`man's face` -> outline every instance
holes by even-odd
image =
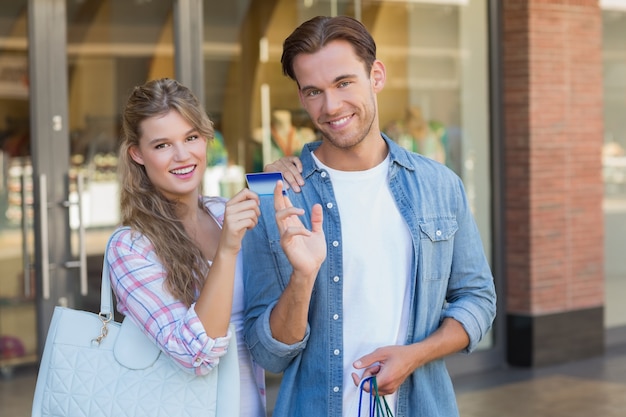
[[[321,132],[325,143],[341,151],[350,151],[368,139],[380,140],[377,111],[376,94],[383,88],[385,77],[384,66],[379,61],[375,61],[370,72],[366,72],[365,65],[356,55],[352,46],[346,41],[339,40],[331,42],[317,52],[310,54],[299,54],[294,60],[293,66],[299,88],[300,101],[317,129]]]

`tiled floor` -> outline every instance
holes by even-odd
[[[31,415],[32,398],[34,390],[36,374],[36,369],[33,367],[14,368],[11,376],[4,374],[0,379],[0,416],[5,417],[27,417]]]
[[[527,369],[505,369],[488,372],[484,374],[464,376],[454,381],[457,392],[457,398],[462,417],[626,417],[626,328],[608,336],[606,352],[603,356],[576,362],[533,370]]]
[[[626,328],[614,339],[608,339],[606,352],[603,356],[566,364],[538,369],[523,369],[509,368],[455,378],[454,382],[457,392],[458,403],[462,417],[626,417]],[[36,368],[16,368],[10,377],[0,377],[0,417],[29,417],[36,374]],[[268,401],[271,405],[274,400],[276,391],[276,379],[271,378],[268,390]]]
[[[463,417],[607,417],[622,417],[626,415],[626,384],[622,384],[576,378],[560,375],[554,375],[523,382],[508,384],[498,387],[458,395],[458,402]]]

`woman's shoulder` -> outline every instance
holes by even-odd
[[[226,198],[218,196],[204,196],[202,201],[204,205],[211,214],[218,220],[220,224],[222,224],[227,200]]]
[[[145,252],[150,252],[153,250],[153,246],[150,240],[144,235],[128,226],[120,226],[111,235],[107,246],[110,248],[122,248],[131,249],[132,251]]]

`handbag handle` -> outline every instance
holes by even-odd
[[[101,295],[101,299],[100,314],[107,317],[111,317],[112,315],[113,298],[111,285],[110,281],[110,277],[109,268],[107,260],[107,255],[109,244],[107,243],[104,256],[103,267],[102,272]]]
[[[110,279],[110,275],[107,257],[110,244],[116,232],[110,236],[105,247],[102,272],[101,285],[101,304],[98,316],[102,322],[102,326],[100,335],[92,339],[92,343],[99,345],[108,334],[108,324],[113,318],[113,297]],[[125,227],[118,230],[129,229],[129,227]]]
[[[93,339],[94,343],[99,345],[102,340],[108,335],[108,324],[113,318],[113,296],[110,279],[109,265],[108,264],[107,257],[110,244],[115,234],[122,230],[127,230],[131,228],[127,226],[118,229],[117,231],[110,236],[105,247],[102,272],[101,287],[101,302],[100,311],[98,315],[103,324],[102,326],[100,335]]]
[[[129,229],[129,227],[123,227],[111,235],[105,247],[102,272],[101,297],[100,316],[105,317],[110,319],[113,315],[113,298],[110,277],[109,267],[107,259],[108,249],[113,238],[118,231]]]

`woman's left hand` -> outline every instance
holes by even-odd
[[[246,231],[255,227],[258,222],[258,217],[260,216],[259,199],[258,195],[246,188],[245,188],[227,201],[224,216],[224,220],[221,237],[221,241],[220,245],[237,252],[240,250],[242,241]]]

